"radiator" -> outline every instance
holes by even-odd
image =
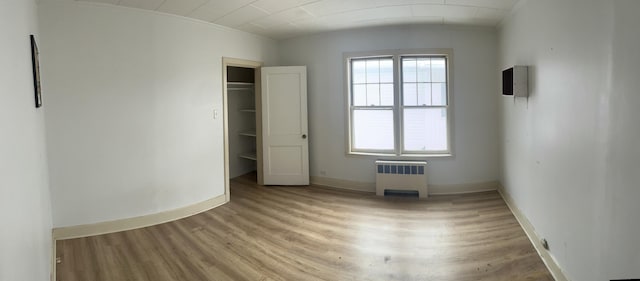
[[[417,191],[420,198],[427,198],[428,196],[426,169],[427,162],[423,161],[382,161],[380,160],[375,162],[376,170],[376,194],[380,196],[384,196],[386,190]]]

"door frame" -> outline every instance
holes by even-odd
[[[256,107],[256,149],[257,183],[261,185],[263,184],[262,157],[262,128],[261,91],[260,70],[263,62],[227,57],[222,57],[222,76],[223,98],[223,128],[224,156],[224,169],[225,197],[226,201],[230,201],[230,184],[229,161],[229,148],[228,109],[227,69],[228,66],[248,68],[254,68],[254,89],[256,101],[255,103]]]

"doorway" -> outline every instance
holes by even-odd
[[[262,185],[262,129],[260,91],[260,72],[261,62],[223,57],[223,100],[224,124],[225,198],[230,201],[230,179],[256,171],[256,182]]]
[[[260,62],[229,58],[223,58],[223,84],[225,183],[226,200],[230,200],[230,178],[242,175],[255,169],[255,182],[259,185],[309,185],[309,174],[307,106],[307,89],[306,66],[282,66],[262,67]]]

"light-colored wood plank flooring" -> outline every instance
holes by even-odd
[[[57,266],[57,281],[142,280],[158,281],[169,280],[450,280],[553,280],[516,220],[497,192],[490,192],[451,196],[434,196],[422,201],[412,198],[380,198],[372,194],[351,192],[315,187],[261,187],[252,182],[249,175],[232,181],[232,202],[215,209],[177,221],[135,230],[84,238],[57,241],[57,256],[62,260]]]

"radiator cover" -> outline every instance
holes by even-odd
[[[379,160],[375,162],[376,170],[376,194],[379,196],[384,196],[385,190],[390,190],[417,191],[419,195],[419,198],[428,198],[428,191],[426,171],[427,162],[423,161],[387,161]]]

